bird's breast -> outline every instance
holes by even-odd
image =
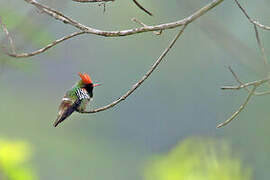
[[[89,96],[87,91],[83,88],[79,88],[76,90],[76,94],[79,100],[89,99],[90,101],[90,96]]]

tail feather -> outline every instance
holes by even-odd
[[[76,100],[72,105],[68,107],[64,110],[60,111],[58,116],[53,125],[55,127],[56,127],[68,117],[76,110],[81,103],[81,100]]]
[[[61,114],[59,114],[59,115],[54,123],[54,127],[57,127],[58,124],[62,122],[75,111],[75,107],[74,109],[71,105],[71,107],[66,110],[66,111]]]
[[[57,125],[59,124],[63,121],[65,121],[63,120],[67,117],[64,118],[60,116],[55,120],[55,121],[53,125],[55,127],[59,126]]]

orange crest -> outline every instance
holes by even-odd
[[[83,74],[81,74],[80,72],[78,73],[81,78],[83,83],[86,84],[92,84],[92,81],[89,75],[85,73]]]

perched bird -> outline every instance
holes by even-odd
[[[54,127],[55,127],[73,113],[74,111],[81,112],[85,110],[87,105],[93,97],[93,88],[100,85],[101,84],[93,84],[93,83],[89,75],[85,73],[84,74],[78,73],[81,78],[72,88],[73,89],[68,90],[63,98],[61,103],[59,107],[59,110],[57,118],[54,123]]]

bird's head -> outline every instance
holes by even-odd
[[[90,76],[86,73],[83,74],[79,72],[78,75],[81,77],[82,87],[88,87],[86,86],[91,87],[93,87],[91,88],[102,85],[97,83],[98,84],[95,84],[93,83]]]

